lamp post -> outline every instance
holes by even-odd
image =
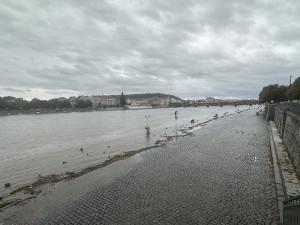
[[[290,77],[290,87],[291,85],[291,79],[293,76],[292,74]]]

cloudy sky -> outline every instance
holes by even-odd
[[[211,96],[226,98],[257,98],[262,87],[272,83],[289,84],[290,74],[293,80],[300,75],[300,0],[294,0],[148,0],[50,0],[0,0],[0,96],[8,96],[47,99],[62,96],[108,94],[157,92],[175,95],[184,99]]]

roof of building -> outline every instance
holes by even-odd
[[[99,95],[97,96],[93,96],[93,98],[106,99],[116,100],[115,99],[115,98],[111,96],[105,95]]]

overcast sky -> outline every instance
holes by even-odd
[[[290,75],[293,75],[292,81],[300,75],[300,0],[294,0],[189,0],[64,0],[0,0],[0,96],[8,96],[47,99],[62,96],[109,94],[158,92],[175,95],[185,99],[189,98],[194,99],[210,96],[225,98],[257,98],[262,87],[274,83],[289,85]]]

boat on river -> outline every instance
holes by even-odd
[[[148,104],[138,104],[140,105],[136,104],[132,105],[134,104],[130,105],[124,105],[124,110],[131,110],[146,109],[152,109],[152,105]]]

